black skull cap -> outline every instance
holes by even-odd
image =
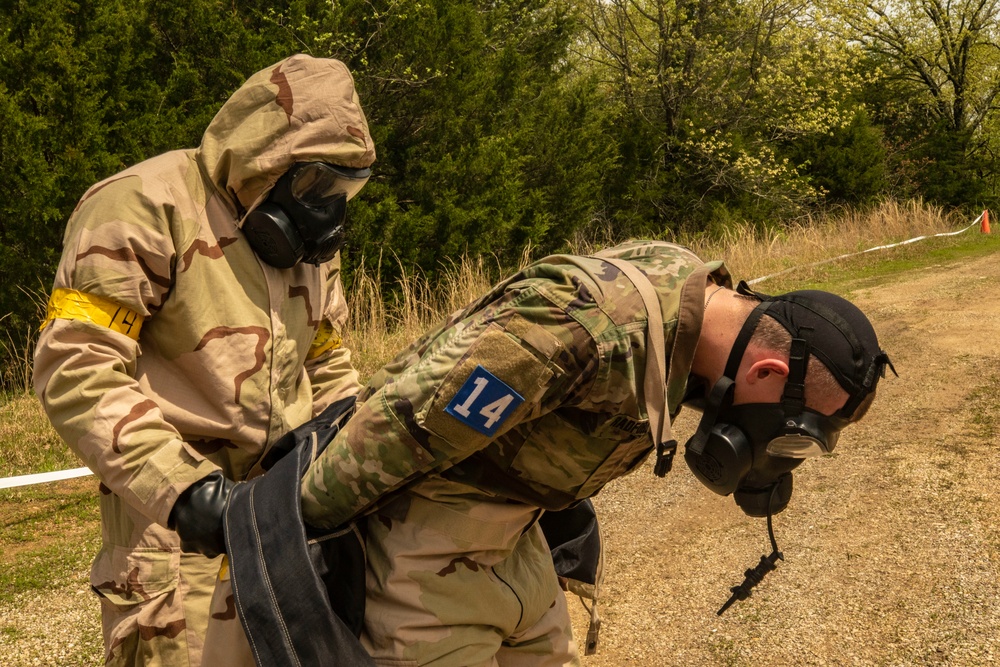
[[[753,292],[744,281],[736,289],[741,293],[770,303],[765,313],[781,324],[795,339],[803,337],[803,330],[809,330],[810,352],[826,366],[850,397],[838,414],[850,418],[860,404],[876,388],[878,380],[885,375],[886,366],[896,373],[888,356],[880,347],[874,327],[862,311],[851,302],[833,293],[816,290],[801,290],[773,296]]]

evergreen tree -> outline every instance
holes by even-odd
[[[611,163],[613,143],[600,127],[602,106],[594,79],[576,75],[568,66],[567,50],[580,25],[565,3],[551,0],[429,0],[417,3],[355,1],[341,3],[329,34],[326,52],[344,58],[355,74],[379,153],[372,181],[353,206],[348,261],[363,257],[369,266],[381,265],[384,278],[393,279],[400,262],[432,274],[446,261],[464,254],[494,254],[507,263],[515,261],[527,243],[544,252],[560,249],[576,230],[590,223],[601,205],[601,182]]]

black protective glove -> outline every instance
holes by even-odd
[[[178,498],[171,512],[168,522],[168,527],[176,531],[180,537],[182,551],[199,553],[211,558],[226,552],[223,517],[230,495],[235,483],[224,477],[220,471],[215,471],[187,488]]]

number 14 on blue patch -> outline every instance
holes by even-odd
[[[454,417],[464,424],[488,436],[493,436],[505,420],[524,401],[523,397],[504,382],[479,365],[478,365],[445,408],[445,412]]]

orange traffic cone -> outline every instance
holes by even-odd
[[[983,213],[981,223],[981,233],[989,234],[990,232],[989,214],[988,210],[984,210]]]

